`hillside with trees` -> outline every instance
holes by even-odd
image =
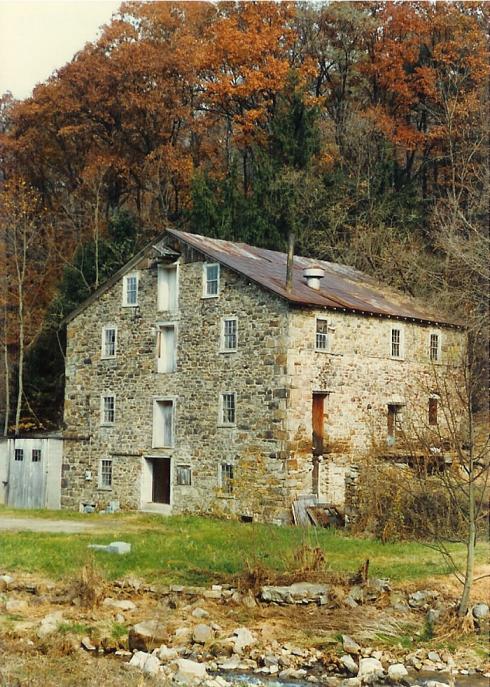
[[[158,234],[169,223],[199,233],[284,250],[289,236],[295,235],[296,252],[353,265],[412,295],[420,296],[467,322],[476,344],[480,371],[486,376],[489,266],[488,204],[489,178],[488,155],[488,5],[484,2],[204,3],[124,2],[96,43],[90,43],[22,102],[7,94],[0,98],[0,340],[2,345],[0,414],[6,427],[57,425],[62,415],[63,334],[57,328],[63,316],[122,264],[135,249]]]

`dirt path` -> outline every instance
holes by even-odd
[[[0,531],[27,531],[57,533],[67,533],[72,534],[77,533],[88,532],[100,529],[99,523],[85,523],[77,521],[57,519],[58,520],[46,519],[5,516],[0,516]],[[108,522],[103,524],[107,526]]]

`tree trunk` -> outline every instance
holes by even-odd
[[[470,597],[474,576],[474,571],[476,540],[476,515],[474,449],[474,434],[473,421],[471,407],[468,408],[469,418],[469,447],[468,484],[468,529],[466,545],[466,561],[463,590],[458,609],[458,615],[461,617],[465,616],[468,610],[470,601]]]
[[[5,411],[4,428],[3,430],[4,436],[8,436],[8,431],[10,411],[10,376],[9,365],[8,348],[7,331],[6,314],[5,312],[4,333],[5,338],[4,345],[4,363],[5,369],[4,373],[5,389]]]
[[[22,288],[19,285],[19,352],[18,367],[17,382],[18,380],[17,389],[17,398],[15,422],[15,434],[18,435],[19,433],[20,418],[22,405],[23,389],[23,378],[24,356],[24,323],[23,300]]]
[[[287,259],[286,282],[286,290],[291,293],[293,284],[293,267],[294,257],[295,235],[291,230],[288,234],[288,250]]]

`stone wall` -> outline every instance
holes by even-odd
[[[329,480],[337,469],[337,480],[343,467],[348,492],[352,493],[353,469],[361,456],[373,448],[386,447],[388,404],[402,405],[404,427],[411,425],[421,427],[427,422],[429,396],[449,378],[459,375],[465,336],[461,330],[349,313],[294,308],[290,311],[288,369],[290,389],[288,404],[288,437],[291,460],[290,488],[301,493],[311,493],[312,475],[312,397],[314,392],[325,392],[324,433],[326,451],[320,467],[320,495],[331,502],[338,495]],[[316,317],[328,318],[328,345],[326,351],[315,351]],[[404,356],[400,359],[391,358],[391,327],[402,328],[404,336]],[[432,363],[429,359],[429,338],[431,332],[439,333],[442,345],[440,362]],[[439,412],[439,427],[444,431],[444,416]]]
[[[78,508],[81,502],[96,502],[100,507],[117,498],[123,508],[145,508],[149,497],[145,483],[147,457],[170,456],[172,466],[171,504],[173,512],[211,509],[267,519],[284,516],[286,504],[284,461],[284,441],[286,437],[286,371],[287,307],[285,303],[242,277],[222,267],[219,298],[202,298],[202,256],[184,249],[178,268],[178,311],[174,313],[157,312],[157,267],[146,259],[139,264],[139,305],[137,309],[122,306],[122,281],[118,282],[84,310],[68,325],[65,406],[66,435],[80,439],[65,442],[62,501],[63,507]],[[175,400],[175,449],[152,448],[153,402],[158,396]],[[173,321],[177,326],[177,370],[171,373],[157,373],[155,325]],[[239,349],[234,353],[220,353],[221,319],[225,316],[237,316]],[[231,390],[237,394],[236,423],[234,427],[219,426],[219,394]],[[117,325],[117,354],[115,359],[102,359],[101,354],[101,334],[103,325]],[[105,392],[116,396],[116,420],[112,427],[101,426],[100,398]],[[101,458],[113,459],[113,485],[110,491],[98,488],[97,477]],[[223,494],[219,486],[219,470],[222,462],[234,464],[233,496]],[[193,483],[189,486],[177,486],[176,465],[191,465]]]

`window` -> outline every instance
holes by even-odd
[[[131,274],[124,277],[123,286],[123,306],[136,306],[138,303],[138,274]]]
[[[238,322],[236,317],[231,318],[224,318],[222,322],[222,345],[221,347],[222,351],[237,351]]]
[[[32,462],[41,462],[41,450],[39,449],[32,449]]]
[[[391,328],[391,358],[403,358],[403,343],[402,330],[399,328]]]
[[[440,338],[439,334],[435,333],[430,333],[429,353],[429,357],[430,361],[434,362],[438,362],[441,356],[440,345]]]
[[[114,358],[116,355],[116,328],[112,326],[104,326],[102,330],[102,358]]]
[[[177,311],[178,298],[177,293],[177,265],[167,266],[158,265],[158,310],[173,312]]]
[[[99,488],[106,489],[112,489],[112,472],[113,468],[112,459],[103,459],[100,461],[99,478]]]
[[[203,297],[217,297],[219,293],[219,288],[220,268],[219,264],[212,264],[204,263],[204,280]]]
[[[397,437],[400,433],[402,425],[401,426],[402,418],[402,405],[390,404],[388,406],[387,422],[387,426],[388,444],[393,445],[395,442]]]
[[[15,449],[14,454],[14,460],[17,461],[23,461],[24,459],[24,453],[23,449]]]
[[[315,346],[316,350],[322,351],[327,350],[328,346],[328,322],[326,319],[316,318],[316,341]]]
[[[429,397],[428,412],[428,421],[430,426],[434,426],[438,424],[438,403],[439,397],[434,394]]]
[[[222,463],[220,467],[220,485],[222,492],[229,495],[233,494],[233,482],[234,478],[233,469],[233,465],[229,463]]]
[[[182,486],[191,486],[191,467],[187,465],[178,465],[176,468],[176,481],[177,485]]]
[[[101,403],[101,423],[104,425],[114,424],[115,420],[115,397],[112,395],[102,396]]]
[[[154,402],[153,423],[153,447],[165,447],[169,448],[174,446],[174,402],[171,400],[157,400]]]
[[[175,325],[160,325],[158,330],[157,339],[157,368],[159,373],[165,373],[174,372],[176,369],[176,330]]]
[[[221,396],[221,423],[224,425],[234,425],[236,420],[236,393],[222,393]]]

